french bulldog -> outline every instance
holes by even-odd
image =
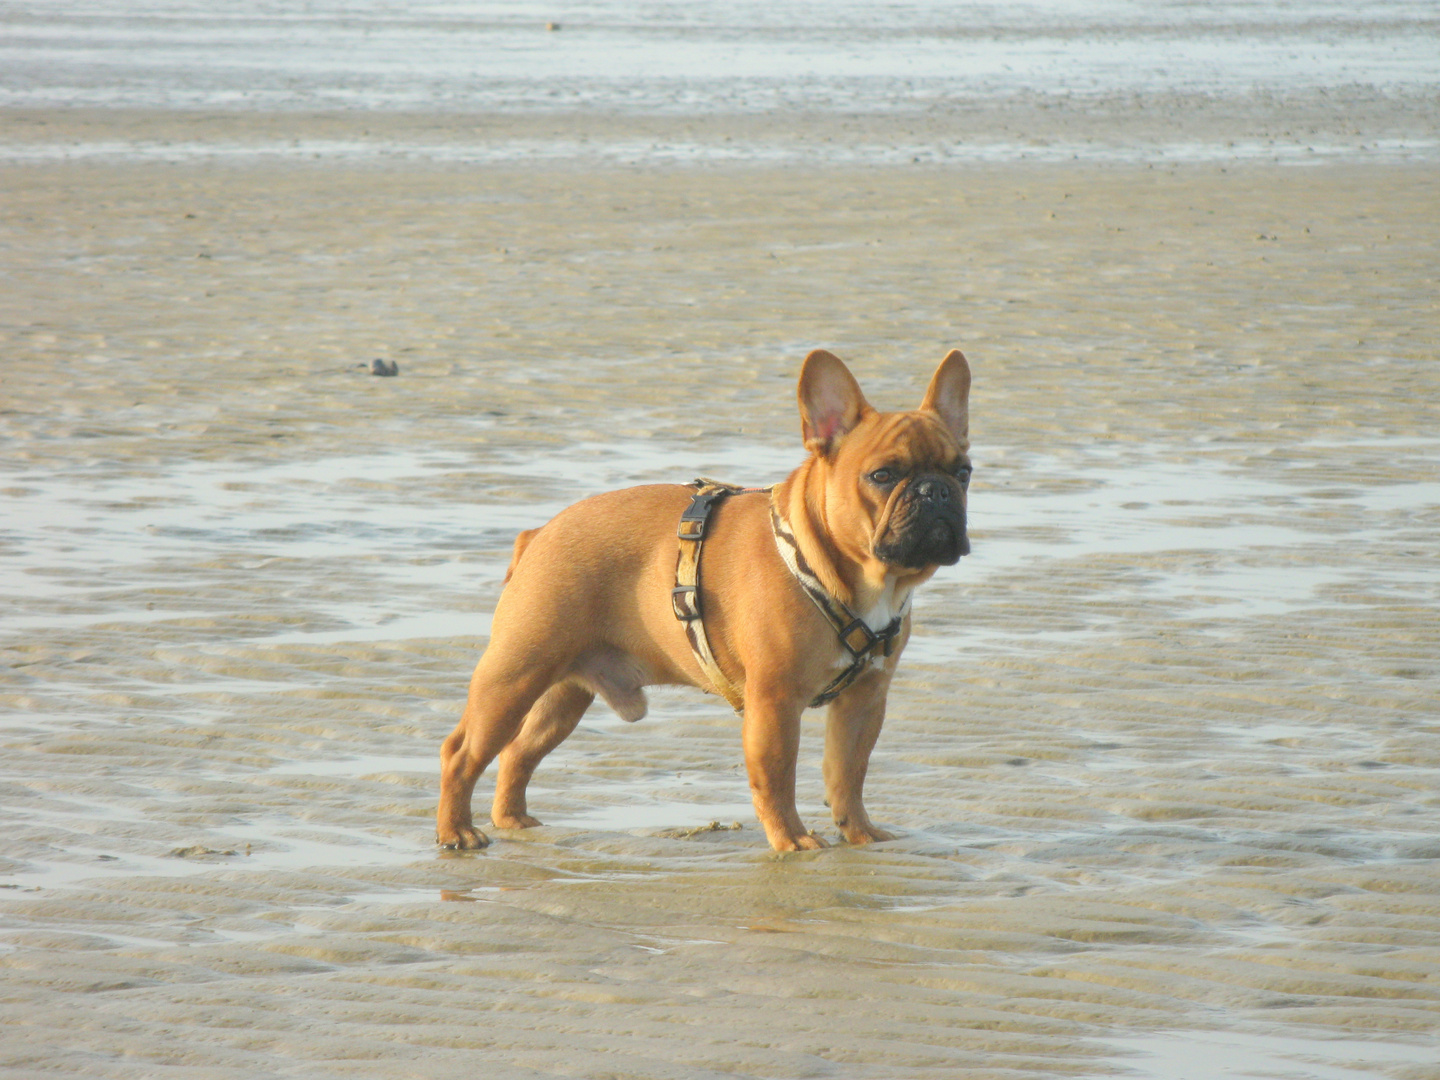
[[[798,377],[798,401],[806,459],[772,489],[722,492],[700,525],[704,543],[687,609],[676,596],[680,549],[698,539],[680,521],[696,498],[696,487],[674,484],[640,486],[589,497],[518,537],[486,649],[474,671],[463,716],[442,745],[437,844],[460,850],[490,843],[472,822],[471,797],[481,773],[498,759],[491,820],[501,830],[537,826],[527,807],[526,786],[540,761],[569,735],[598,694],[626,721],[646,715],[646,685],[681,684],[723,694],[740,713],[743,751],[755,812],[774,850],[791,851],[827,846],[801,822],[794,798],[802,711],[813,703],[828,702],[822,770],[828,805],[845,842],[862,844],[895,838],[870,820],[862,799],[867,767],[883,723],[889,684],[910,633],[910,594],[938,570],[970,552],[967,531],[969,365],[960,350],[951,351],[936,369],[920,406],[914,411],[877,412],[844,363],[828,351],[809,353]]]

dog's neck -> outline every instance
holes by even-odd
[[[870,591],[862,587],[863,575],[860,568],[842,557],[828,537],[826,524],[820,516],[823,508],[812,508],[805,496],[805,476],[812,462],[808,460],[777,486],[772,495],[774,506],[791,531],[800,552],[811,570],[830,595],[851,607],[870,607],[865,601],[874,598],[864,595]]]
[[[862,563],[845,555],[830,538],[833,534],[823,519],[823,507],[812,507],[805,497],[806,476],[812,460],[808,460],[777,486],[772,497],[777,510],[787,523],[806,562],[827,591],[862,617],[872,630],[880,630],[905,609],[913,590],[934,572],[877,567],[878,576],[868,574]]]
[[[872,580],[861,563],[847,556],[832,540],[833,532],[823,518],[823,507],[812,507],[805,497],[805,476],[811,463],[807,461],[776,487],[772,497],[777,510],[787,523],[806,562],[827,591],[862,617],[875,629],[885,626],[900,609],[914,586],[913,574],[886,569],[877,580]],[[878,626],[872,621],[882,616]]]

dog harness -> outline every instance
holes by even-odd
[[[698,490],[681,516],[677,536],[680,541],[672,603],[676,618],[683,623],[695,657],[717,692],[738,712],[744,713],[743,691],[725,676],[714,656],[705,631],[699,593],[701,552],[713,508],[732,494],[770,492],[771,488],[743,488],[700,477],[691,484]],[[833,627],[844,650],[849,654],[850,662],[809,704],[811,708],[827,704],[847,688],[879,656],[890,657],[910,607],[908,595],[897,614],[883,630],[875,631],[847,605],[829,593],[804,558],[790,528],[772,504],[770,512],[772,530],[780,556],[804,592]]]

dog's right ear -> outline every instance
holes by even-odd
[[[800,373],[797,393],[804,441],[807,450],[827,457],[841,438],[873,410],[850,371],[840,359],[826,350],[814,350],[806,357]]]

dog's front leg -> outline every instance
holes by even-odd
[[[872,824],[863,803],[863,788],[869,760],[883,724],[890,677],[887,672],[876,670],[864,675],[832,702],[828,709],[823,767],[827,797],[834,821],[848,843],[862,844],[895,839],[893,834]]]
[[[766,692],[749,681],[745,691],[746,704],[742,728],[744,753],[754,809],[771,845],[777,851],[811,850],[827,846],[825,841],[809,832],[802,823],[795,805],[795,787],[802,705],[785,696]]]

